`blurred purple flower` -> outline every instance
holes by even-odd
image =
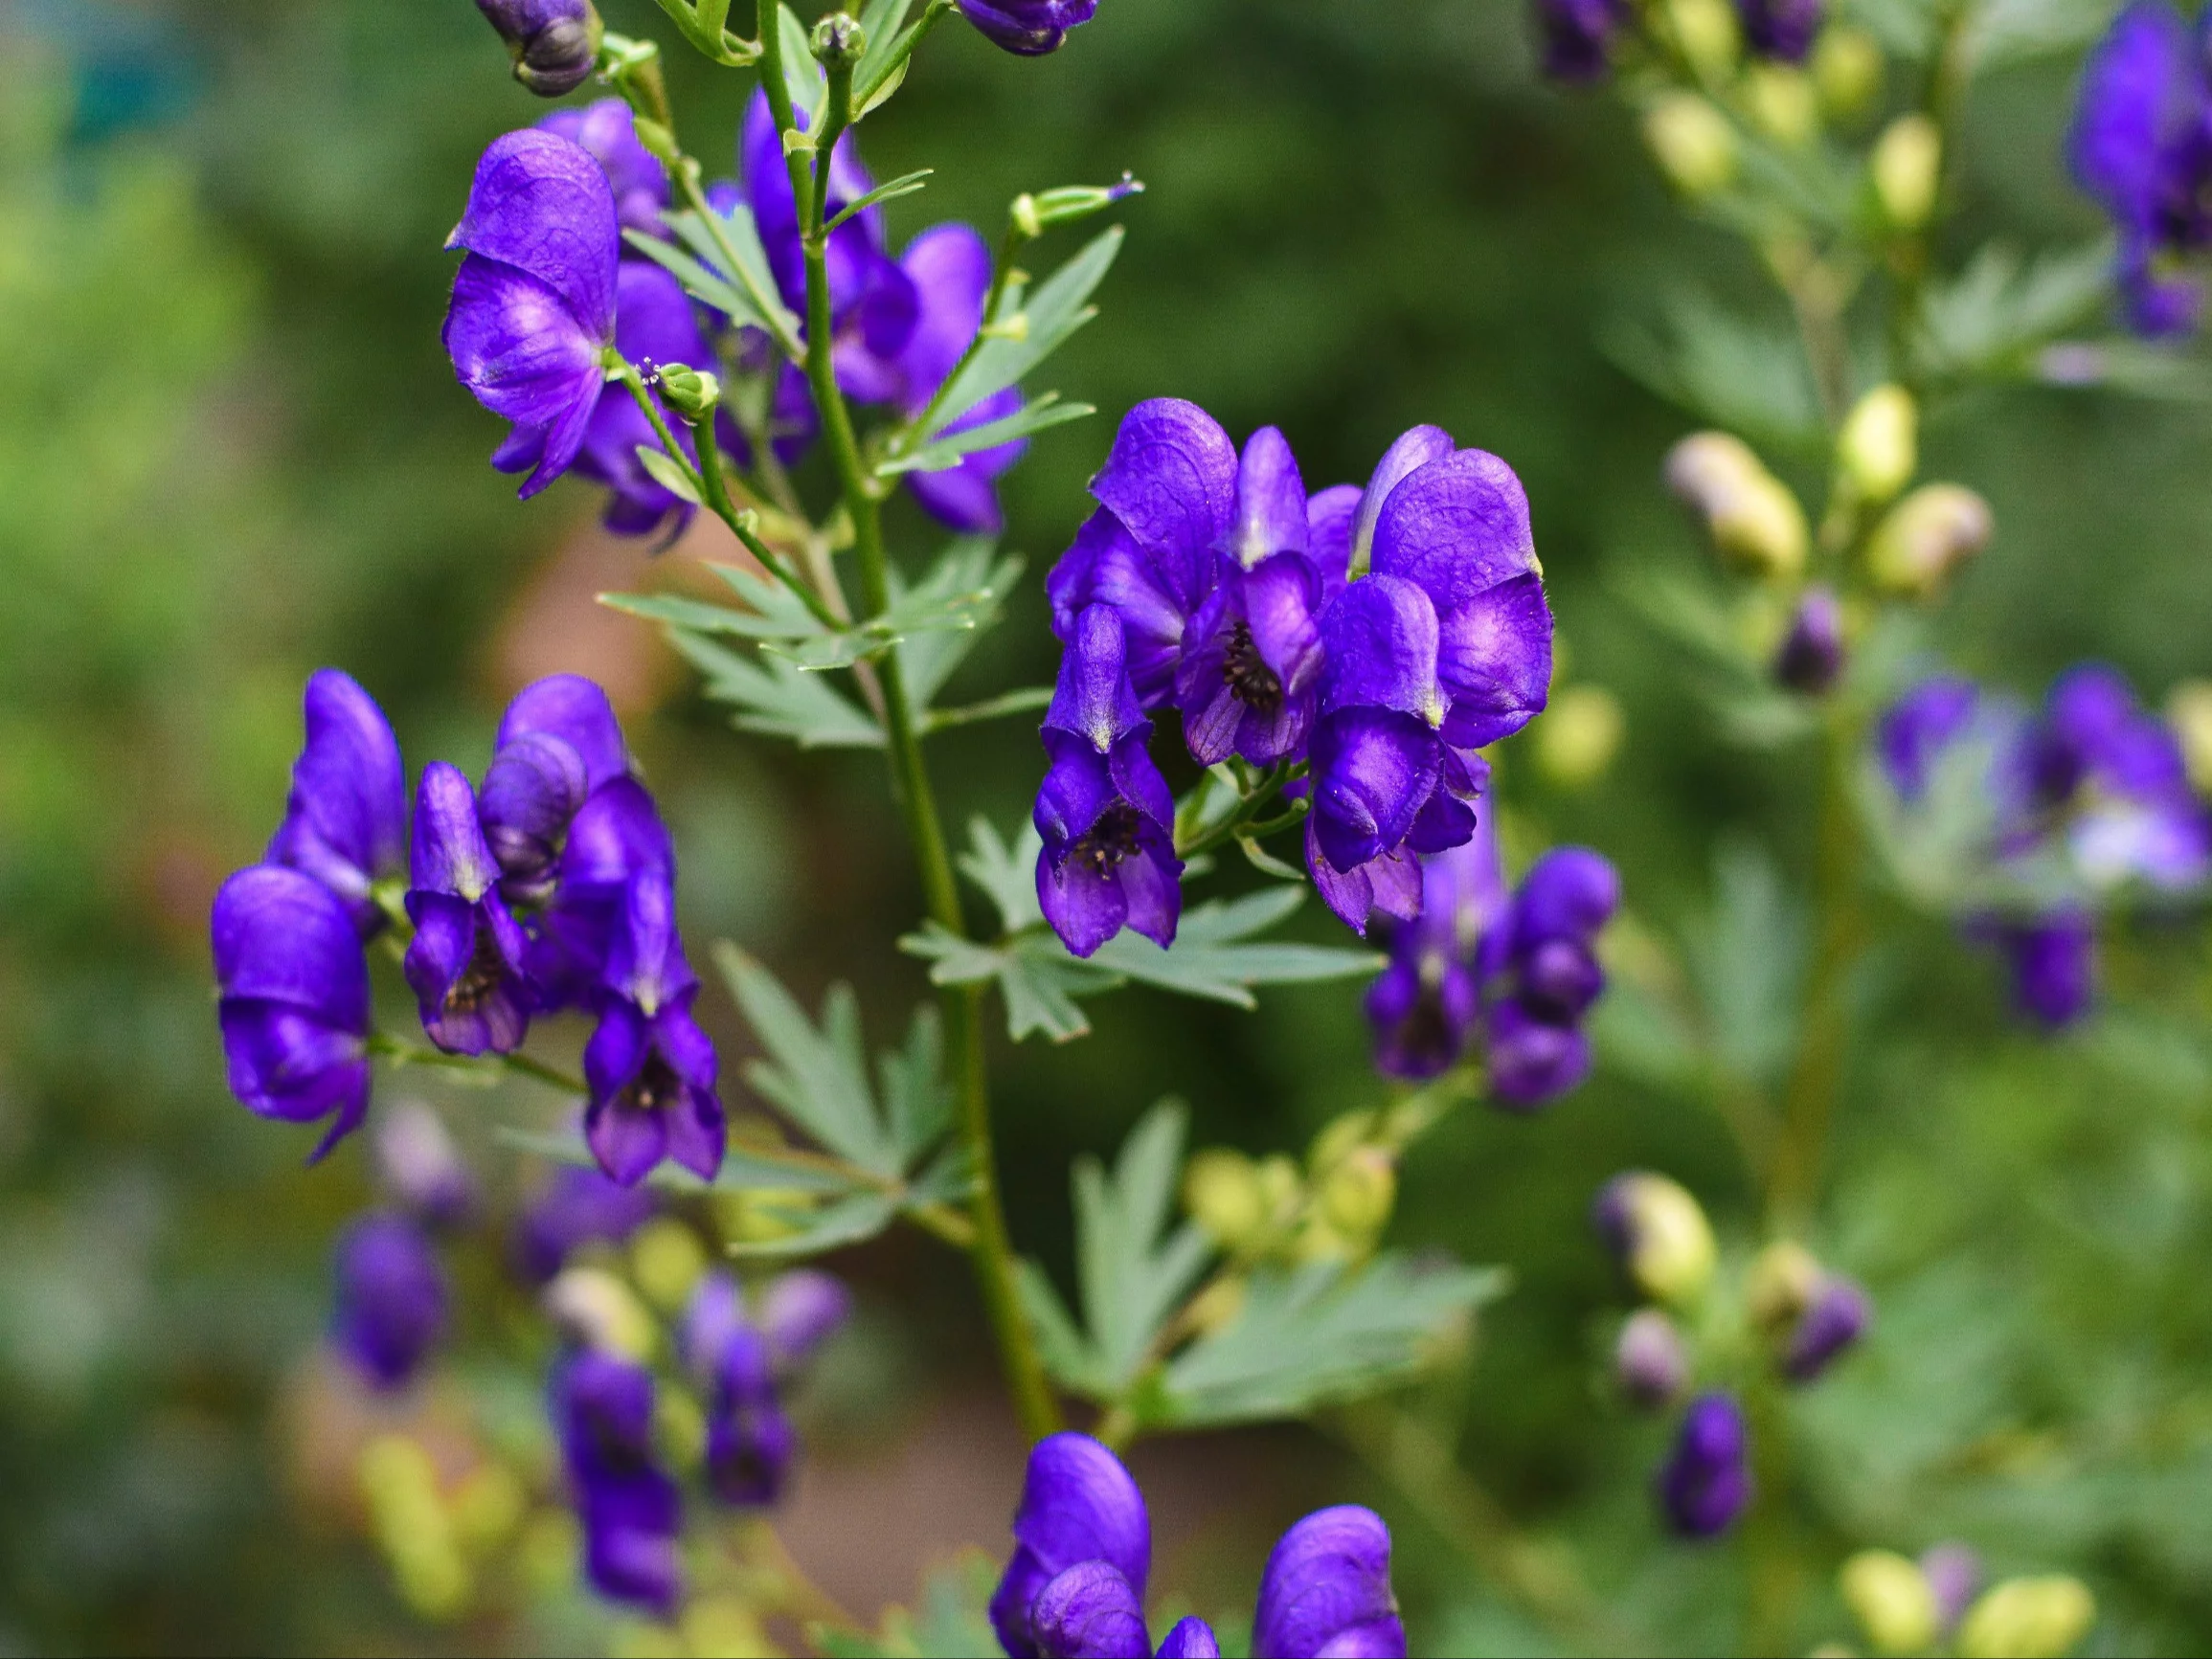
[[[1120,1575],[1141,1603],[1150,1563],[1149,1517],[1141,1493],[1117,1458],[1095,1439],[1065,1431],[1039,1442],[1029,1455],[1021,1499],[1012,1525],[1016,1548],[990,1603],[990,1618],[1002,1644],[1012,1659],[1034,1659],[1042,1652],[1031,1625],[1031,1609],[1041,1590],[1069,1569],[1088,1561],[1099,1561]]]
[[[477,1205],[476,1178],[439,1115],[426,1103],[406,1100],[383,1113],[372,1138],[381,1185],[405,1210],[433,1227],[453,1228],[467,1221]]]
[[[1818,585],[1806,589],[1774,661],[1773,671],[1776,680],[1785,687],[1812,696],[1823,695],[1834,686],[1843,668],[1845,652],[1841,606],[1833,589]]]
[[[516,1268],[526,1280],[540,1285],[555,1277],[574,1250],[591,1242],[621,1243],[657,1211],[659,1200],[650,1190],[621,1186],[596,1168],[563,1167],[524,1210],[515,1224],[510,1250]]]
[[[1730,1395],[1715,1392],[1698,1396],[1687,1408],[1671,1456],[1659,1476],[1659,1502],[1670,1524],[1677,1533],[1691,1538],[1711,1538],[1728,1530],[1751,1499],[1748,1428],[1741,1408]]]
[[[1746,42],[1755,54],[1794,65],[1806,61],[1824,19],[1825,0],[1737,0],[1737,10]]]
[[[412,1379],[444,1328],[449,1307],[445,1278],[430,1241],[411,1219],[394,1212],[372,1212],[358,1219],[340,1239],[336,1253],[336,1293],[333,1333],[335,1346],[372,1388],[381,1391],[396,1390]]]
[[[387,917],[370,894],[374,883],[402,874],[406,861],[407,809],[405,779],[399,748],[382,709],[357,683],[340,670],[325,668],[308,677],[304,694],[305,744],[294,766],[284,819],[268,844],[267,862],[302,870],[340,899],[363,938],[381,930]]]
[[[1841,1354],[1860,1340],[1872,1319],[1872,1302],[1861,1285],[1840,1275],[1825,1274],[1796,1323],[1781,1364],[1785,1375],[1794,1382],[1814,1380]]]
[[[652,1438],[656,1383],[649,1369],[612,1355],[587,1350],[571,1353],[556,1366],[552,1382],[552,1411],[572,1497],[584,1535],[584,1576],[602,1596],[668,1618],[681,1594],[681,1497],[676,1485],[654,1460]]]
[[[1613,40],[1630,17],[1623,0],[1536,0],[1535,11],[1543,44],[1542,64],[1545,76],[1568,84],[1589,84],[1604,78],[1610,70]]]

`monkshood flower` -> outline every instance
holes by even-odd
[[[562,96],[583,83],[595,69],[601,36],[600,21],[588,0],[478,0],[479,9],[506,42],[514,59],[514,78],[532,92],[547,98]]]
[[[1532,1109],[1574,1088],[1587,1077],[1591,1063],[1591,1046],[1580,1023],[1604,988],[1605,976],[1594,952],[1595,939],[1619,906],[1620,883],[1612,863],[1591,849],[1570,846],[1550,849],[1533,864],[1517,889],[1505,923],[1485,936],[1482,968],[1488,998],[1489,1081],[1492,1097],[1508,1108]]]
[[[2205,187],[2212,182],[2212,94],[2196,34],[2164,0],[2138,0],[2119,12],[2085,65],[2067,152],[2075,178],[2110,216],[2119,241],[2118,278],[2126,321],[2137,333],[2152,338],[2187,334],[2197,325],[2201,298],[2198,281],[2178,269],[2181,259],[2212,242],[2212,209],[2206,205]]]
[[[308,678],[304,695],[305,745],[294,767],[284,819],[268,844],[267,862],[296,868],[327,887],[343,904],[364,938],[379,930],[387,918],[371,894],[375,883],[403,873],[406,859],[407,809],[405,779],[398,745],[380,707],[355,681],[337,669],[321,669]]]
[[[1620,0],[1536,0],[1536,17],[1543,44],[1542,72],[1552,79],[1570,84],[1588,84],[1601,79],[1610,72],[1612,43],[1630,14]]]
[[[1064,42],[1069,30],[1087,22],[1095,15],[1098,0],[957,0],[962,15],[988,39],[1007,52],[1025,56],[1040,56],[1057,50]]]
[[[1422,901],[1417,918],[1390,929],[1390,963],[1366,993],[1366,1010],[1376,1034],[1376,1065],[1387,1075],[1414,1082],[1440,1075],[1458,1062],[1482,1016],[1482,985],[1476,959],[1482,937],[1503,915],[1508,904],[1489,816],[1485,816],[1468,843],[1422,861]]]
[[[403,1101],[381,1116],[372,1139],[380,1184],[404,1209],[434,1228],[458,1227],[473,1214],[477,1200],[476,1179],[443,1123],[433,1109],[419,1101]]]
[[[650,1190],[618,1184],[596,1168],[564,1167],[518,1217],[511,1238],[509,1255],[518,1272],[530,1283],[540,1284],[553,1280],[575,1251],[590,1243],[621,1244],[655,1214],[659,1200]]]
[[[412,850],[412,877],[405,907],[417,930],[404,956],[404,975],[418,997],[421,1022],[435,1044],[448,1052],[471,1055],[513,1052],[528,1031],[532,992],[524,974],[528,941],[498,892],[500,871],[478,823],[476,797],[464,774],[443,761],[426,766],[418,785]]]
[[[572,1498],[584,1536],[584,1569],[587,1580],[602,1596],[667,1617],[675,1607],[681,1591],[681,1498],[676,1485],[656,1462],[652,1439],[656,1384],[650,1370],[611,1354],[585,1349],[569,1354],[556,1367],[551,1383],[552,1412]]]
[[[2188,781],[2186,762],[2178,737],[2165,720],[2140,706],[2123,676],[2104,664],[2088,663],[2070,668],[2054,683],[2030,739],[2030,765],[2038,796],[2051,806],[2073,808],[2066,840],[2074,863],[2093,889],[2106,889],[2134,878],[2162,892],[2181,892],[2200,886],[2212,873],[2212,828]]]
[[[516,695],[504,714],[479,801],[479,818],[485,839],[503,871],[503,890],[512,903],[540,904],[550,897],[572,821],[595,791],[630,773],[629,758],[618,721],[602,688],[580,675],[557,675],[539,680]]]
[[[1746,41],[1753,52],[1770,58],[1791,63],[1802,63],[1810,53],[1823,20],[1825,0],[1737,0],[1738,14]]]
[[[1865,1290],[1853,1280],[1832,1273],[1823,1275],[1793,1332],[1781,1364],[1785,1376],[1794,1382],[1808,1382],[1818,1377],[1832,1361],[1860,1340],[1872,1319],[1873,1305]]]
[[[1086,957],[1127,926],[1165,948],[1172,943],[1180,914],[1182,863],[1173,852],[1173,797],[1145,746],[1151,730],[1130,684],[1123,621],[1111,605],[1093,604],[1077,617],[1041,733],[1050,763],[1032,815],[1043,841],[1037,869],[1037,890],[1043,913],[1072,953]]]
[[[576,143],[532,127],[496,139],[480,160],[464,213],[446,244],[464,251],[441,336],[460,380],[487,410],[540,436],[509,437],[502,456],[523,441],[535,446],[529,475],[519,493],[526,500],[545,487],[574,463],[600,400],[606,351],[615,339],[620,228],[613,191],[598,162]]]
[[[1594,1229],[1636,1289],[1678,1308],[1695,1305],[1711,1281],[1718,1250],[1708,1222],[1693,1196],[1673,1179],[1651,1172],[1630,1171],[1611,1178],[1600,1191],[1591,1206]]]
[[[333,1327],[334,1345],[370,1386],[380,1391],[396,1390],[412,1379],[445,1327],[448,1309],[447,1283],[430,1241],[413,1220],[394,1212],[372,1212],[357,1220],[343,1236],[336,1250],[336,1294]]]
[[[618,217],[622,228],[659,236],[666,235],[663,214],[670,200],[670,185],[666,168],[639,141],[630,105],[621,98],[607,98],[582,107],[558,110],[537,123],[538,128],[576,143],[594,157],[605,172],[616,200]]]
[[[372,1019],[366,955],[351,915],[329,888],[294,869],[266,863],[237,872],[225,882],[213,906],[211,932],[229,1085],[235,1095],[257,1115],[290,1122],[333,1121],[308,1161],[317,1161],[365,1118],[372,1087],[367,1042]]]
[[[1012,1528],[1017,1546],[990,1603],[992,1623],[1006,1652],[1018,1659],[1142,1659],[1154,1652],[1142,1609],[1150,1558],[1149,1520],[1140,1491],[1114,1453],[1089,1436],[1061,1432],[1033,1448]],[[1251,1651],[1266,1659],[1306,1659],[1317,1655],[1403,1656],[1407,1647],[1389,1581],[1389,1534],[1378,1516],[1364,1508],[1342,1506],[1309,1514],[1284,1533],[1266,1563],[1254,1616]],[[1177,1624],[1156,1652],[1162,1657],[1219,1655],[1218,1642],[1205,1622],[1191,1617]]]
[[[1845,650],[1841,604],[1833,589],[1816,585],[1805,592],[1774,660],[1773,676],[1784,687],[1816,697],[1830,690],[1840,676],[1844,663]]]
[[[1661,1471],[1658,1487],[1661,1508],[1672,1529],[1687,1538],[1710,1538],[1727,1531],[1748,1505],[1752,1493],[1748,1425],[1738,1401],[1726,1393],[1710,1392],[1694,1399],[1685,1412],[1671,1456]]]
[[[709,1488],[721,1502],[741,1508],[772,1505],[780,1493],[797,1448],[797,1437],[778,1397],[775,1357],[765,1334],[747,1317],[738,1288],[727,1275],[712,1274],[702,1281],[687,1310],[682,1335],[683,1356],[705,1391],[707,1426],[706,1469]]]
[[[801,1268],[780,1275],[770,1284],[762,1295],[757,1318],[779,1370],[789,1371],[803,1365],[850,1318],[852,1296],[841,1279],[820,1269]]]

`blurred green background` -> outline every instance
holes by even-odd
[[[369,1193],[360,1147],[303,1174],[305,1140],[254,1121],[223,1090],[203,934],[207,901],[280,816],[305,673],[337,662],[385,702],[410,756],[481,765],[500,703],[541,666],[591,666],[615,684],[678,830],[692,937],[735,936],[808,993],[848,975],[884,1038],[924,989],[891,943],[917,908],[874,765],[734,736],[639,625],[591,617],[589,592],[645,580],[643,552],[595,540],[590,488],[567,483],[522,508],[485,461],[498,429],[455,385],[437,343],[452,258],[440,251],[483,143],[539,115],[467,0],[16,0],[0,99],[0,1651],[435,1650],[458,1640],[409,1616],[343,1505],[317,1499],[302,1426],[332,1232]],[[1514,0],[1111,0],[1057,57],[1016,61],[951,25],[865,143],[879,178],[934,165],[931,190],[890,210],[896,238],[942,216],[995,226],[1017,190],[1139,173],[1127,251],[1053,382],[1106,413],[1046,435],[1009,486],[1010,544],[1031,558],[1014,617],[966,672],[982,689],[1050,675],[1039,575],[1072,533],[1118,412],[1158,393],[1195,398],[1233,432],[1283,426],[1315,485],[1358,479],[1404,426],[1433,421],[1509,459],[1525,482],[1572,671],[1626,706],[1628,742],[1603,781],[1563,793],[1507,750],[1501,787],[1528,835],[1591,841],[1621,863],[1637,918],[1688,953],[1750,1066],[1777,1042],[1773,975],[1809,863],[1809,761],[1724,747],[1674,653],[1620,596],[1631,572],[1700,563],[1657,478],[1664,448],[1692,424],[1614,369],[1597,342],[1695,274],[1724,293],[1758,293],[1742,254],[1675,213],[1617,103],[1544,87]],[[2188,1653],[2212,1646],[2212,1057],[2201,929],[2130,940],[2115,955],[2107,1015],[2055,1043],[2010,1027],[1989,970],[1936,925],[1885,909],[1817,1248],[1870,1284],[1882,1312],[1867,1347],[1800,1400],[1799,1641],[1847,1634],[1829,1577],[1850,1548],[1968,1538],[2000,1570],[2074,1570],[2100,1595],[2100,1651]],[[1746,1601],[1744,1553],[1662,1540],[1647,1504],[1660,1431],[1622,1415],[1597,1380],[1616,1293],[1584,1219],[1596,1184],[1630,1163],[1682,1178],[1739,1243],[1755,1223],[1746,1173],[1705,1102],[1610,1063],[1583,1091],[1533,1121],[1463,1111],[1414,1153],[1393,1238],[1510,1267],[1517,1285],[1430,1416],[1539,1565],[1572,1556],[1618,1628],[1653,1651],[1731,1648]],[[2027,692],[2085,654],[2120,662],[2149,696],[2212,665],[2212,420],[2201,408],[2021,389],[1939,411],[1926,437],[1927,471],[1983,490],[2000,529],[1934,628],[1961,662]],[[1027,1249],[1065,1263],[1069,1158],[1108,1148],[1160,1093],[1189,1099],[1201,1141],[1294,1152],[1332,1114],[1378,1099],[1354,985],[1277,992],[1252,1017],[1133,992],[1096,1003],[1089,1041],[1002,1054],[998,1101],[1013,1228]],[[1416,1652],[1571,1648],[1499,1588],[1499,1537],[1454,1523],[1320,1435],[1293,1429],[1186,1451],[1236,1472],[1239,1511],[1181,1550],[1168,1581],[1205,1606],[1245,1603],[1267,1538],[1310,1502],[1359,1497],[1392,1518]],[[987,1397],[962,1265],[905,1235],[853,1258],[874,1356],[856,1384],[878,1440],[930,1432],[926,1401]],[[1970,115],[1962,239],[2078,240],[2095,228],[2056,162],[2073,65],[2059,61],[1980,84]],[[951,814],[1017,820],[1041,767],[1029,735],[1010,725],[939,742]],[[677,57],[671,78],[691,147],[724,154],[748,82]],[[615,0],[609,26],[660,34],[648,4]],[[904,506],[894,528],[915,555],[931,534]],[[467,1641],[528,1647],[530,1632],[485,1626]],[[711,991],[712,1028],[741,1046],[729,1006]]]

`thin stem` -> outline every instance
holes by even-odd
[[[1291,777],[1291,767],[1279,765],[1261,777],[1248,792],[1226,818],[1186,844],[1177,845],[1177,856],[1187,860],[1225,844],[1239,835],[1269,833],[1301,819],[1304,814],[1302,803],[1298,813],[1272,821],[1264,831],[1250,827],[1257,811],[1275,797]]]
[[[924,718],[924,734],[1016,714],[1040,710],[1049,707],[1054,694],[1051,687],[1026,687],[974,704],[949,709],[931,709]]]
[[[897,35],[884,60],[864,82],[854,87],[851,97],[856,119],[865,115],[877,97],[911,57],[922,40],[941,17],[954,9],[955,0],[931,0],[923,14]]]
[[[991,330],[1003,320],[1000,315],[1019,251],[1028,238],[1019,223],[1009,219],[976,332],[952,369],[938,384],[922,412],[893,435],[886,450],[894,457],[905,453],[931,431],[948,397],[966,370],[992,336]]]
[[[1034,1440],[1058,1428],[1061,1419],[1020,1304],[1013,1253],[1001,1204],[989,1112],[982,986],[942,988],[949,1054],[973,1186],[969,1211],[975,1236],[970,1253],[1024,1430]],[[823,222],[833,144],[814,150],[814,170],[803,148],[791,151],[791,176],[802,226],[807,299],[805,365],[828,451],[851,524],[862,603],[868,616],[879,615],[890,606],[890,581],[879,503],[835,375],[831,309]],[[885,731],[894,791],[915,856],[930,918],[959,936],[967,936],[952,863],[922,751],[919,727],[896,652],[884,656],[878,667]],[[767,0],[761,0],[762,79],[780,133],[796,131],[796,114],[783,75],[780,42]],[[824,136],[833,139],[841,117],[834,103],[825,117]]]

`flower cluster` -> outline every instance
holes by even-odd
[[[1142,1608],[1152,1555],[1149,1517],[1140,1491],[1113,1451],[1086,1435],[1065,1432],[1043,1439],[1031,1452],[1013,1529],[1016,1546],[990,1603],[990,1618],[1006,1653],[1020,1659],[1208,1659],[1222,1649],[1205,1620],[1185,1617],[1154,1649]],[[1403,1659],[1407,1643],[1389,1580],[1390,1535],[1377,1514],[1358,1506],[1340,1506],[1310,1513],[1282,1535],[1263,1570],[1249,1650],[1260,1659],[1309,1659],[1325,1653],[1350,1659]]]
[[[1709,1224],[1693,1197],[1672,1179],[1647,1172],[1628,1172],[1608,1182],[1593,1203],[1593,1223],[1634,1291],[1652,1300],[1623,1322],[1614,1352],[1614,1376],[1625,1400],[1641,1409],[1661,1410],[1683,1399],[1702,1373],[1715,1381],[1688,1401],[1657,1484],[1659,1505],[1672,1530],[1688,1538],[1714,1537],[1733,1525],[1752,1497],[1749,1429],[1738,1398],[1745,1369],[1765,1366],[1792,1385],[1812,1382],[1862,1337],[1872,1318],[1872,1301],[1855,1281],[1823,1267],[1803,1246],[1783,1241],[1762,1250],[1731,1295],[1715,1290],[1716,1247]]]
[[[1390,929],[1391,961],[1367,993],[1366,1010],[1377,1035],[1377,1067],[1391,1076],[1416,1081],[1441,1074],[1458,1062],[1478,1025],[1482,1033],[1491,1094],[1499,1104],[1517,1110],[1538,1108],[1577,1087],[1589,1073],[1592,1052],[1580,1023],[1604,989],[1605,976],[1592,946],[1619,903],[1619,880],[1610,862],[1585,847],[1558,847],[1541,856],[1510,897],[1504,888],[1493,816],[1485,814],[1468,843],[1422,860],[1423,901],[1419,917]]]
[[[2127,324],[2139,334],[2155,338],[2190,333],[2197,326],[2201,303],[2201,284],[2184,268],[2212,239],[2212,87],[2203,55],[2201,20],[2192,28],[2163,0],[2136,0],[2119,12],[2085,65],[2067,151],[2076,179],[2110,216],[2118,240],[2118,280]]]
[[[1712,8],[1718,22],[1708,20],[1704,7],[1670,8],[1669,29],[1683,37],[1679,48],[1698,57],[1710,56],[1709,39],[1717,35],[1732,47],[1735,35],[1759,58],[1794,66],[1809,58],[1825,20],[1825,0],[1735,0],[1732,28],[1725,7]],[[1535,12],[1544,73],[1554,80],[1579,86],[1602,80],[1610,72],[1622,35],[1636,27],[1636,9],[1620,0],[1536,0]]]
[[[1332,910],[1362,932],[1376,909],[1409,920],[1421,912],[1421,858],[1468,841],[1488,768],[1478,749],[1522,728],[1545,706],[1553,635],[1521,484],[1506,463],[1433,427],[1414,428],[1389,448],[1365,491],[1342,485],[1309,496],[1284,436],[1263,427],[1239,453],[1220,426],[1192,403],[1160,398],[1130,411],[1090,492],[1100,504],[1049,576],[1048,591],[1066,658],[1043,735],[1051,765],[1037,800],[1039,901],[1070,950],[1087,955],[1126,925],[1167,945],[1181,912],[1171,798],[1146,747],[1152,717],[1173,709],[1191,757],[1203,766],[1241,762],[1305,799],[1308,867]]]
[[[365,942],[394,923],[409,933],[402,963],[425,1033],[440,1050],[469,1056],[513,1054],[535,1018],[575,1008],[598,1021],[585,1051],[585,1136],[603,1170],[631,1184],[667,1156],[707,1178],[720,1168],[725,1133],[714,1048],[689,1012],[698,988],[675,928],[673,850],[651,796],[634,777],[619,726],[601,689],[577,676],[553,676],[525,688],[506,711],[481,794],[458,769],[434,761],[421,773],[409,826],[399,749],[380,707],[347,675],[325,669],[305,688],[307,743],[295,768],[287,814],[262,863],[232,876],[217,895],[211,924],[232,1090],[256,1113],[289,1121],[333,1120],[317,1158],[364,1119],[370,1096],[371,1004]]]
[[[672,193],[666,168],[641,141],[627,104],[610,98],[497,139],[480,160],[463,215],[447,245],[463,251],[443,334],[458,377],[487,409],[515,424],[492,460],[503,471],[526,473],[525,499],[569,470],[610,489],[604,523],[620,534],[679,533],[695,510],[641,462],[639,450],[666,452],[644,407],[608,372],[623,361],[642,370],[653,407],[690,463],[701,437],[655,389],[664,370],[719,369],[735,384],[753,386],[765,413],[753,430],[788,464],[811,442],[819,424],[801,367],[780,357],[765,335],[690,299],[674,277],[637,244],[666,238]],[[977,337],[993,277],[989,249],[970,226],[949,222],[921,232],[896,259],[888,251],[881,207],[868,207],[829,233],[826,253],[838,386],[848,400],[886,405],[903,422],[922,416]],[[738,178],[711,185],[705,198],[716,214],[749,211],[783,305],[805,313],[803,234],[782,146],[764,93],[754,95],[737,144]],[[961,532],[995,532],[1003,524],[994,482],[1024,452],[1022,439],[972,452],[940,469],[905,475],[918,504]],[[824,213],[834,217],[874,189],[848,132],[833,151]],[[741,466],[753,463],[753,440],[722,404],[700,428]],[[1002,419],[1020,408],[1019,389],[1007,388],[957,414],[949,432]]]
[[[1862,1550],[1845,1560],[1837,1578],[1840,1594],[1875,1651],[1885,1653],[1949,1652],[1966,1659],[2055,1659],[2073,1650],[2095,1621],[2095,1600],[2079,1581],[2065,1575],[2014,1578],[1983,1589],[1983,1564],[1975,1551],[1961,1542],[1942,1542],[1928,1548],[1916,1560],[1885,1549]]]
[[[2168,899],[2200,890],[2212,875],[2212,819],[2192,791],[2180,740],[2167,722],[2140,707],[2123,676],[2092,662],[2060,675],[2037,710],[1954,676],[1934,677],[1913,687],[1885,712],[1875,734],[1879,769],[1898,806],[1904,835],[1966,842],[1972,849],[1963,919],[1970,934],[1996,947],[2010,968],[2016,1006],[2045,1027],[2064,1026],[2086,1014],[2093,998],[2097,911],[2130,886]]]

